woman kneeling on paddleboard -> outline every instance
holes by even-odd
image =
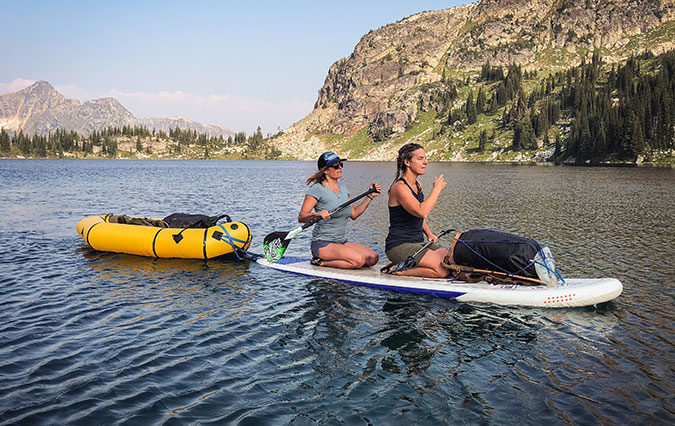
[[[429,197],[425,200],[421,185],[417,180],[419,176],[424,175],[428,164],[425,151],[420,144],[410,143],[401,147],[398,152],[396,178],[389,190],[388,201],[390,221],[389,231],[385,244],[385,252],[391,262],[398,263],[405,260],[421,249],[425,245],[424,234],[432,244],[414,257],[417,267],[394,273],[399,275],[441,278],[448,276],[450,271],[441,265],[448,250],[436,244],[438,240],[427,225],[426,218],[434,208],[440,194],[446,185],[443,175],[435,178]]]
[[[348,269],[354,269],[377,264],[379,260],[377,253],[364,245],[346,240],[346,223],[349,218],[356,220],[366,209],[374,197],[378,196],[381,191],[381,185],[373,183],[377,191],[366,196],[363,202],[356,206],[350,205],[332,214],[328,213],[350,199],[348,190],[344,184],[340,185],[337,181],[342,177],[343,163],[347,159],[342,159],[333,152],[324,152],[317,161],[318,171],[307,179],[307,185],[311,185],[306,193],[305,198],[297,220],[302,223],[307,223],[319,216],[323,219],[316,224],[313,231],[311,246],[313,258],[311,263],[316,265]]]

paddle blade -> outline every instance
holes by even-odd
[[[392,273],[405,271],[417,267],[417,263],[415,259],[411,256],[409,256],[409,257],[402,261],[398,263],[395,267],[390,269],[389,273],[392,274]]]
[[[289,232],[273,232],[266,236],[263,241],[263,252],[266,259],[270,262],[275,263],[283,257],[283,255],[291,240],[286,238]]]
[[[388,265],[381,269],[381,272],[387,274],[393,274],[397,272],[400,272],[412,269],[418,266],[417,263],[411,255],[409,257],[402,261],[396,264],[392,263]]]

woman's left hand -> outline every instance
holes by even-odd
[[[372,193],[371,192],[370,197],[374,198],[380,195],[382,191],[381,185],[380,184],[376,184],[374,181],[371,183],[371,187],[373,187],[374,186],[377,191],[377,192]]]

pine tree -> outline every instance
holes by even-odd
[[[524,94],[521,90],[515,103],[513,107],[510,111],[508,115],[508,122],[510,126],[513,126],[524,117],[525,117],[528,111],[524,98]]]
[[[255,133],[248,138],[248,149],[251,151],[256,151],[261,148],[263,140],[263,136],[262,135],[260,126],[258,126]]]
[[[539,137],[545,133],[547,133],[549,125],[550,125],[548,115],[548,110],[547,105],[544,105],[537,116],[537,123],[536,130],[535,134]]]
[[[581,132],[579,142],[579,155],[577,158],[577,163],[583,162],[592,158],[595,146],[595,142],[591,135],[589,121],[584,118],[581,124]]]
[[[476,113],[479,115],[485,112],[486,110],[486,98],[483,86],[482,85],[479,89],[476,102]]]
[[[0,130],[0,152],[7,153],[11,150],[11,140],[8,133],[3,128],[1,129]]]
[[[523,77],[522,72],[522,68],[518,65],[513,64],[508,67],[508,73],[506,77],[505,85],[507,97],[509,100],[514,98],[517,93],[521,90],[522,86],[521,87]]]
[[[633,156],[636,157],[643,155],[645,152],[646,145],[643,131],[638,119],[634,114],[632,124],[632,130],[630,140],[630,146]]]
[[[529,149],[534,147],[535,143],[535,138],[530,119],[526,117],[517,122],[514,129],[514,135],[512,145],[513,151],[518,151],[521,149]]]
[[[493,93],[488,103],[487,112],[488,115],[495,115],[498,107],[495,93]]]
[[[476,105],[473,100],[473,91],[470,91],[465,104],[465,109],[467,120],[469,124],[474,124],[477,120],[477,116]]]
[[[601,161],[605,159],[607,155],[607,140],[606,136],[605,125],[603,121],[599,121],[599,127],[597,135],[595,139],[596,140],[594,153],[593,154],[593,161]]]
[[[490,69],[490,65],[489,61],[481,67],[481,74],[480,79],[485,81],[489,79]]]
[[[481,153],[485,151],[485,149],[488,139],[487,132],[488,131],[484,129],[480,132],[479,141],[479,145],[478,149]]]
[[[24,135],[22,130],[20,130],[18,135],[16,135],[16,142],[12,145],[17,145],[21,153],[25,155],[29,155],[32,151],[32,147],[30,139]]]
[[[239,132],[235,134],[235,136],[234,143],[238,144],[242,144],[246,142],[246,137],[247,139],[245,132]]]
[[[46,157],[47,155],[47,140],[45,137],[41,137],[37,135],[34,135],[33,138],[32,144],[34,148],[34,152],[36,156],[41,157]]]
[[[522,128],[521,143],[523,147],[527,149],[531,149],[536,148],[536,138],[531,124],[531,120],[526,118],[522,120]]]
[[[508,100],[508,95],[506,89],[505,83],[502,81],[497,87],[496,91],[495,92],[495,97],[497,102],[497,106],[500,107],[506,105],[506,104]]]

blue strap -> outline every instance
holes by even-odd
[[[246,241],[232,237],[227,230],[223,225],[218,225],[223,231],[224,235],[220,240],[228,244],[232,247],[234,253],[238,260],[243,260],[247,254],[255,258],[260,256],[254,253],[249,252],[237,246],[234,242],[242,243],[243,246],[249,241]]]
[[[505,273],[512,275],[517,275],[535,263],[534,260],[523,268],[516,272],[511,272],[506,270],[483,256],[475,250],[467,243],[480,242],[486,242],[488,241],[472,240],[468,240],[456,239],[456,241],[463,243],[466,248],[467,248],[479,257],[496,268],[500,270]],[[507,241],[489,241],[490,243],[527,244],[532,248],[536,250],[536,247],[532,247],[532,246],[529,242]]]
[[[466,243],[475,242],[485,242],[487,241],[455,239],[460,242],[471,251],[479,257],[503,272],[512,275],[517,275],[536,263],[545,267],[548,272],[552,272],[564,283],[565,281],[557,269],[551,271],[545,261],[543,263],[537,262],[533,259],[530,263],[515,273],[511,273],[483,256]],[[536,250],[537,248],[532,246],[531,242],[508,241],[488,241],[493,243],[526,244]],[[547,259],[540,245],[538,252],[543,260]],[[508,233],[496,230],[486,229],[480,229],[483,230],[488,230],[508,235]]]
[[[543,266],[549,273],[553,273],[562,283],[565,283],[565,280],[556,268],[553,270],[550,269],[546,262],[546,256],[542,249],[538,252],[542,258],[542,262],[537,262],[536,259],[533,263]]]

